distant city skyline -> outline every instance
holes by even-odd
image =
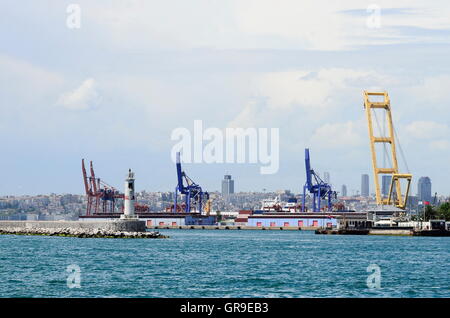
[[[345,188],[347,195],[355,196],[359,195],[364,197],[363,188],[365,181],[363,179],[370,180],[369,174],[361,174],[361,181],[360,190],[353,186],[349,187],[347,184],[343,184],[339,189],[332,185],[332,188],[336,191],[340,191],[341,195],[343,192],[343,188]],[[211,192],[220,192],[223,196],[225,189],[231,189],[231,193],[235,193],[234,180],[230,174],[224,175],[219,188],[215,187],[207,188],[204,190]],[[301,187],[293,188],[286,187],[272,188],[256,188],[244,189],[237,191],[242,193],[249,192],[270,192],[275,193],[281,191],[291,191],[294,193],[299,194],[303,193]],[[59,195],[70,194],[84,194],[81,182],[80,185],[79,190],[74,192],[61,192],[55,191],[35,193],[8,193],[0,194],[0,196],[24,196],[29,195],[33,196],[41,194],[46,195],[55,194]],[[386,175],[381,177],[380,189],[382,196],[387,196],[389,191],[392,176]],[[420,197],[421,186],[420,183],[423,177],[420,177],[417,181],[412,183],[409,195]],[[151,190],[139,187],[137,192],[172,192],[171,188],[165,189],[161,189]],[[426,186],[425,188],[425,192],[430,194],[426,196],[431,200],[434,195],[431,191],[431,181],[430,182],[430,187]],[[450,193],[438,193],[438,196],[449,196]],[[367,196],[376,195],[369,191]],[[328,174],[328,178],[331,178],[331,174],[327,172],[323,175]],[[369,189],[374,186],[369,181]],[[413,190],[415,188],[418,190],[415,194]],[[303,176],[299,176],[299,180],[301,180]],[[352,193],[349,193],[349,189],[351,189]],[[303,185],[304,181],[299,182]],[[429,177],[424,177],[428,179],[431,180]]]

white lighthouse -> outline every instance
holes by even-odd
[[[125,181],[124,202],[124,214],[120,217],[124,219],[136,218],[135,215],[135,198],[134,181],[135,181],[134,177],[134,173],[133,173],[130,168],[129,171],[128,176]]]

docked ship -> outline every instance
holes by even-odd
[[[273,199],[264,199],[261,203],[261,210],[258,211],[267,212],[288,212],[293,213],[300,212],[301,210],[301,206],[298,202],[296,198],[289,198],[286,202],[282,202],[279,195]]]

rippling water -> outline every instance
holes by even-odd
[[[450,276],[448,267],[450,259],[450,238],[403,237],[383,236],[337,236],[317,235],[309,231],[286,231],[166,230],[160,232],[170,235],[170,239],[86,239],[59,237],[0,235],[0,297],[450,297]],[[377,264],[381,270],[381,289],[368,289],[366,281],[371,272],[366,272],[369,264]],[[68,274],[66,267],[73,264],[80,266],[81,288],[68,288],[67,282]]]

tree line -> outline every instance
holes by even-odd
[[[425,221],[431,220],[434,219],[442,219],[448,221],[450,221],[450,202],[446,202],[436,207],[429,205],[425,206],[424,217]],[[423,215],[419,215],[419,219],[423,217]]]

